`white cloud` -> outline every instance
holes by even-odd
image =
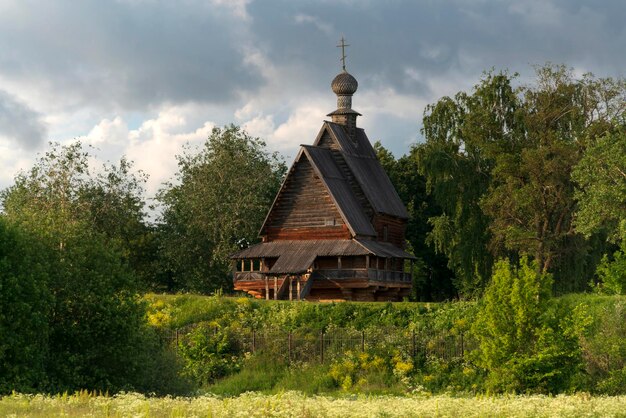
[[[184,144],[202,144],[208,137],[215,124],[202,118],[206,110],[203,106],[192,105],[164,107],[154,118],[145,120],[137,129],[129,129],[127,123],[120,115],[111,120],[105,119],[101,121],[85,136],[80,138],[87,144],[92,145],[97,149],[97,156],[100,161],[107,161],[115,162],[123,155],[134,162],[135,169],[141,170],[149,175],[146,190],[149,197],[153,197],[163,183],[173,178],[177,168],[176,155],[182,154]]]
[[[294,16],[294,21],[299,24],[309,23],[313,25],[320,31],[327,35],[332,35],[335,31],[332,25],[328,23],[323,21],[317,17],[305,14],[298,14]]]
[[[240,19],[245,21],[250,20],[250,16],[247,10],[247,6],[252,0],[210,0],[213,5],[223,7],[227,9],[234,16]]]

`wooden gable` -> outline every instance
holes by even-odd
[[[262,229],[261,234],[265,236],[265,241],[271,241],[277,239],[351,239],[351,234],[343,218],[325,185],[319,177],[305,153],[301,152],[289,173],[278,195]]]

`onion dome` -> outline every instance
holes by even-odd
[[[331,84],[331,88],[334,93],[339,96],[343,96],[346,95],[350,96],[354,94],[358,87],[358,83],[356,79],[350,74],[344,70],[334,78]]]

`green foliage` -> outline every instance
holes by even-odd
[[[196,325],[192,331],[184,335],[179,344],[178,349],[183,362],[183,374],[201,386],[212,383],[217,379],[231,374],[239,369],[241,365],[241,351],[235,344],[230,335],[231,330],[218,329],[215,324],[203,322]]]
[[[587,149],[584,156],[575,168],[572,175],[580,188],[575,192],[579,205],[576,222],[576,227],[578,231],[588,236],[595,232],[604,231],[614,242],[622,241],[626,232],[626,190],[626,133],[622,132],[608,133],[594,141]]]
[[[51,306],[51,296],[47,286],[48,279],[46,254],[46,248],[12,226],[0,214],[0,394],[14,391],[29,392],[34,390],[46,381],[45,369],[48,352],[48,336],[49,330],[48,317]]]
[[[420,174],[417,160],[414,154],[406,155],[396,160],[394,156],[377,141],[374,146],[378,159],[391,181],[408,211],[409,217],[406,230],[407,250],[418,258],[414,263],[412,300],[433,301],[451,299],[458,296],[453,284],[453,272],[447,268],[447,261],[444,255],[439,253],[431,246],[427,244],[427,237],[432,229],[428,219],[441,214],[441,210],[432,197],[426,192],[426,179]]]
[[[413,368],[413,362],[409,359],[404,359],[398,354],[392,358],[374,353],[363,352],[359,353],[348,351],[341,358],[334,361],[331,365],[328,374],[332,379],[336,387],[346,392],[382,393],[397,390],[397,386],[402,386],[401,379],[409,374]]]
[[[201,150],[188,149],[178,157],[179,170],[176,176],[176,184],[170,184],[159,194],[158,199],[164,206],[161,229],[162,239],[161,246],[162,268],[169,273],[170,290],[184,290],[208,293],[221,289],[228,290],[232,289],[231,266],[228,256],[239,248],[255,241],[266,213],[277,192],[286,169],[277,154],[268,154],[262,141],[249,135],[238,127],[233,125],[222,128],[215,128]]]
[[[579,339],[582,355],[585,361],[585,368],[590,380],[591,391],[613,395],[625,393],[626,389],[624,385],[626,362],[626,301],[622,298],[606,298],[599,299],[604,303],[593,305],[588,301],[580,302],[575,309],[577,322],[582,325],[578,328],[576,333]]]
[[[478,350],[473,353],[477,365],[487,372],[486,386],[489,390],[522,392],[533,391],[555,393],[570,389],[580,367],[579,351],[574,331],[574,324],[568,312],[549,309],[551,278],[549,274],[539,273],[537,263],[529,263],[525,257],[520,260],[519,267],[512,266],[508,260],[498,261],[495,266],[492,281],[485,292],[473,330],[479,344]]]
[[[542,271],[554,273],[556,291],[560,293],[584,289],[605,248],[601,241],[591,235],[601,219],[605,226],[620,219],[625,210],[620,195],[625,179],[618,173],[624,162],[623,132],[626,96],[626,80],[598,79],[589,73],[577,78],[563,66],[546,65],[537,69],[537,79],[533,85],[513,87],[514,78],[507,73],[488,72],[471,93],[460,92],[453,98],[445,97],[425,110],[423,132],[426,142],[413,148],[420,172],[425,176],[428,188],[442,212],[430,217],[431,230],[427,238],[437,251],[446,255],[449,267],[456,273],[456,286],[463,295],[471,295],[483,289],[490,275],[493,257],[531,255]],[[582,187],[576,197],[581,202],[580,219],[575,227],[576,198],[571,172]],[[588,240],[576,232],[578,228],[588,235]]]
[[[599,281],[596,290],[601,293],[608,294],[626,294],[626,254],[624,250],[620,249],[614,253],[611,260],[607,255],[604,255],[596,271]],[[622,247],[626,247],[623,243]]]
[[[418,394],[423,393],[477,393],[484,391],[484,374],[477,367],[467,360],[461,359],[444,360],[438,357],[430,356],[417,369],[410,386],[411,392]]]
[[[148,345],[149,333],[145,325],[145,310],[137,295],[137,280],[128,264],[132,247],[126,244],[132,235],[126,231],[127,224],[139,224],[141,203],[135,199],[136,182],[130,179],[129,164],[123,162],[121,170],[100,177],[90,174],[89,155],[78,142],[65,147],[53,146],[29,171],[18,175],[13,186],[3,191],[1,196],[7,222],[39,247],[43,257],[38,259],[26,254],[22,263],[14,263],[8,267],[24,277],[24,289],[34,280],[42,295],[32,294],[33,319],[45,321],[46,329],[42,329],[41,338],[45,338],[44,361],[45,376],[35,384],[38,390],[61,391],[87,388],[113,391],[140,386],[147,358],[146,351],[156,347]],[[37,311],[48,294],[50,304],[44,312]],[[42,340],[33,338],[34,343]]]

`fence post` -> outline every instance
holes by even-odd
[[[322,329],[320,332],[320,354],[321,362],[323,365],[324,361],[324,333]]]
[[[365,350],[365,332],[363,329],[361,337],[361,347],[363,353]]]
[[[462,330],[460,334],[461,344],[461,357],[464,358],[464,334]]]

